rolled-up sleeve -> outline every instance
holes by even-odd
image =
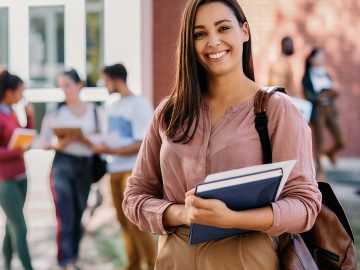
[[[265,232],[273,235],[279,235],[285,232],[294,233],[300,233],[311,229],[320,210],[321,206],[321,195],[315,177],[315,172],[312,155],[312,144],[311,131],[295,105],[288,97],[281,94],[276,94],[269,101],[269,132],[272,142],[273,162],[295,159],[298,160],[286,183],[278,201],[274,202],[272,206],[274,217],[273,225]]]
[[[161,138],[159,133],[158,110],[157,110],[153,118],[150,126],[142,143],[138,156],[136,164],[131,176],[128,180],[124,195],[124,200],[122,205],[125,215],[143,231],[148,231],[157,234],[166,234],[162,220],[163,213],[168,206],[172,204],[170,201],[163,199],[163,189],[160,162],[160,158]]]

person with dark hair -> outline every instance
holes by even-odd
[[[109,155],[107,170],[110,174],[111,191],[114,205],[119,223],[123,232],[123,237],[127,258],[127,265],[124,269],[131,270],[140,270],[142,261],[146,264],[149,270],[154,268],[154,263],[156,255],[156,246],[152,235],[146,232],[142,232],[133,224],[127,219],[122,210],[123,194],[126,185],[127,179],[130,175],[136,160],[138,152],[146,131],[150,123],[153,113],[153,108],[150,102],[143,97],[134,95],[128,87],[126,82],[127,78],[127,71],[123,64],[116,64],[104,67],[103,77],[109,93],[119,93],[121,97],[113,102],[107,110],[108,128],[103,145],[94,146],[96,152]]]
[[[293,73],[291,65],[290,58],[294,53],[294,47],[292,38],[286,35],[281,41],[281,53],[277,59],[270,65],[269,76],[269,85],[274,86],[280,86],[285,88],[289,95],[294,96],[298,96],[295,90],[295,86],[294,82]]]
[[[297,162],[282,191],[279,200],[265,207],[243,211],[232,211],[222,201],[195,197],[194,187],[212,173],[262,164],[263,158],[260,139],[255,127],[254,103],[256,94],[262,87],[255,82],[251,48],[251,36],[248,22],[237,0],[188,0],[182,18],[178,46],[176,78],[172,94],[158,106],[147,134],[142,144],[134,170],[128,180],[124,195],[123,209],[127,217],[144,231],[160,234],[155,269],[189,270],[194,269],[260,269],[272,270],[279,269],[278,245],[275,237],[285,232],[298,233],[310,230],[321,207],[321,194],[318,189],[312,161],[310,129],[291,99],[282,93],[275,93],[270,97],[267,107],[269,137],[271,138],[273,162],[296,159]],[[202,224],[223,228],[236,228],[255,232],[200,244],[188,245],[190,223]]]
[[[103,70],[103,74],[107,77],[105,77],[105,82],[107,83],[111,83],[111,80],[106,80],[109,78],[113,80],[117,80],[115,79],[121,80],[126,83],[127,79],[127,71],[124,65],[123,65],[119,63],[117,64],[112,65],[108,66],[105,66]],[[111,85],[108,89],[112,89]]]
[[[83,83],[78,74],[74,69],[62,73],[58,78],[58,83],[65,96],[65,102],[55,110],[48,113],[43,120],[40,140],[43,147],[49,150],[55,150],[55,157],[53,162],[50,183],[56,210],[57,224],[57,243],[58,253],[57,257],[59,265],[64,269],[69,270],[77,269],[76,263],[78,258],[79,248],[82,232],[81,219],[86,206],[92,180],[93,153],[92,143],[101,139],[102,116],[100,109],[93,104],[89,104],[81,101],[79,96],[80,92],[83,87]],[[68,132],[61,135],[54,136],[54,128],[80,128],[81,134]]]
[[[325,177],[321,163],[320,157],[323,152],[323,134],[326,127],[329,130],[334,140],[334,145],[329,149],[325,151],[325,153],[334,165],[336,162],[336,153],[345,146],[343,136],[339,124],[338,115],[335,106],[335,101],[339,94],[337,90],[335,89],[333,81],[327,71],[325,64],[325,53],[320,49],[314,47],[306,58],[304,75],[302,79],[303,90],[305,96],[313,105],[310,122],[313,129],[313,135],[315,139],[315,153],[318,179],[324,181]]]
[[[24,153],[27,149],[20,148],[8,149],[8,145],[11,137],[15,129],[20,127],[16,114],[12,109],[12,105],[16,104],[22,97],[24,86],[23,81],[17,76],[12,74],[5,70],[0,73],[0,206],[4,211],[6,218],[6,227],[2,250],[4,261],[4,270],[11,270],[11,262],[14,250],[16,251],[25,270],[33,270],[27,242],[27,228],[24,216],[23,211],[27,190],[27,180],[25,170]],[[33,113],[31,107],[26,107],[27,123],[26,128],[33,128]]]

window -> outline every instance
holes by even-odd
[[[86,82],[88,87],[94,87],[99,86],[99,80],[101,77],[101,70],[104,64],[104,35],[103,4],[103,0],[87,0],[86,3],[86,75]]]
[[[9,41],[8,34],[8,9],[6,8],[0,8],[0,68],[7,68],[8,64],[8,39]]]
[[[51,6],[47,7],[30,7],[29,18],[30,22],[29,27],[29,35],[30,79],[29,88],[43,88],[56,86],[56,77],[64,68],[64,6]]]
[[[144,20],[144,14],[152,14],[152,9],[151,1],[134,0],[130,1],[122,0],[25,0],[0,0],[0,66],[5,65],[26,81],[27,88],[24,94],[28,102],[57,102],[63,100],[63,93],[56,85],[56,76],[66,67],[76,68],[81,78],[85,80],[90,88],[86,87],[81,92],[81,98],[87,101],[102,101],[108,96],[108,92],[102,85],[100,80],[102,67],[106,64],[112,64],[118,62],[124,63],[129,72],[128,84],[135,93],[151,93],[152,84],[150,78],[152,65],[151,50],[142,50],[142,44],[151,44],[151,18],[147,15],[148,20]],[[147,65],[142,62],[145,56],[150,60]],[[146,83],[142,89],[143,79]],[[144,32],[142,25],[146,25]]]

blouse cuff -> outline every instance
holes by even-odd
[[[170,205],[174,204],[174,202],[167,202],[160,207],[158,217],[157,215],[157,220],[158,226],[160,230],[160,234],[166,235],[165,234],[173,233],[175,230],[175,228],[171,227],[164,228],[163,219],[163,215],[165,211]]]

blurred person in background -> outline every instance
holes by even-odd
[[[299,95],[295,88],[293,72],[290,59],[294,52],[294,44],[292,38],[286,35],[281,41],[281,53],[279,57],[270,65],[269,74],[269,86],[279,86],[284,87],[289,95],[295,103],[298,108],[308,123],[309,123],[312,108],[312,104]]]
[[[150,102],[143,97],[135,95],[130,90],[127,85],[127,69],[121,64],[114,64],[103,69],[103,78],[109,93],[119,93],[121,97],[114,101],[107,110],[107,123],[108,129],[105,138],[105,144],[95,146],[95,151],[99,153],[109,155],[108,171],[110,175],[111,189],[114,205],[121,228],[123,232],[123,236],[127,258],[127,265],[125,269],[130,270],[140,270],[142,261],[146,264],[149,270],[154,268],[154,264],[156,255],[156,248],[153,236],[149,233],[140,231],[136,225],[132,224],[124,214],[122,209],[123,193],[127,182],[127,178],[131,175],[141,144],[151,120],[153,113],[153,108]]]
[[[295,86],[294,82],[293,73],[291,65],[290,58],[294,53],[294,47],[292,38],[286,35],[281,41],[281,53],[275,62],[271,63],[269,71],[269,81],[268,86],[280,86],[285,88],[287,92],[290,96],[298,96],[295,90]]]
[[[58,84],[64,93],[65,97],[65,103],[61,104],[57,109],[47,114],[43,120],[40,140],[43,148],[50,150],[55,150],[55,156],[52,167],[51,180],[51,188],[56,209],[57,225],[57,243],[58,253],[57,257],[59,265],[65,270],[73,270],[78,269],[77,262],[82,231],[81,221],[83,213],[87,205],[87,201],[92,181],[93,152],[92,143],[101,138],[98,127],[102,125],[96,121],[102,120],[101,111],[94,104],[86,103],[80,100],[79,94],[83,87],[83,83],[78,74],[73,68],[62,73],[58,78]],[[54,139],[54,128],[81,128],[81,134],[66,134]]]
[[[18,119],[11,106],[15,104],[22,98],[24,86],[23,81],[18,77],[5,70],[0,73],[0,205],[4,212],[6,217],[6,229],[2,249],[5,264],[3,269],[10,270],[11,266],[12,255],[16,251],[21,262],[25,270],[33,270],[32,266],[27,241],[27,228],[23,212],[27,191],[27,180],[25,171],[24,154],[28,147],[24,148],[7,149],[11,137],[15,129],[20,127]],[[28,105],[25,108],[27,119],[27,124],[26,128],[33,128],[33,112],[32,107]]]
[[[335,106],[335,101],[340,93],[334,88],[334,83],[327,70],[326,65],[326,58],[324,53],[321,49],[313,48],[305,60],[305,71],[302,80],[302,84],[305,97],[313,104],[313,109],[311,115],[310,123],[313,129],[313,133],[315,144],[315,154],[318,180],[325,180],[325,177],[321,163],[320,157],[322,153],[325,153],[334,165],[336,162],[336,153],[344,147],[344,139],[339,124],[338,115]],[[329,130],[334,142],[333,146],[323,152],[323,146],[324,134],[325,129]]]

